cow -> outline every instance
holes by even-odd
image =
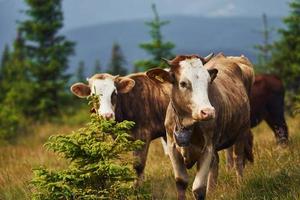
[[[145,73],[137,73],[123,77],[115,76],[104,73],[102,74],[96,74],[88,79],[88,84],[80,83],[76,83],[71,86],[72,93],[79,97],[84,98],[92,94],[100,95],[99,102],[100,107],[98,109],[97,113],[107,119],[114,119],[119,122],[125,120],[135,121],[135,125],[132,130],[131,134],[134,139],[138,139],[144,142],[143,148],[139,151],[135,151],[134,154],[137,159],[133,165],[138,177],[136,184],[140,185],[143,179],[143,174],[145,166],[149,145],[152,140],[165,135],[164,118],[165,120],[166,109],[169,103],[169,98],[163,91],[160,85],[150,80]]]
[[[288,129],[284,115],[284,97],[285,93],[283,84],[279,77],[275,75],[265,74],[255,75],[255,81],[251,93],[250,103],[251,109],[251,127],[255,127],[263,120],[265,120],[269,126],[273,130],[276,140],[277,144],[285,146],[288,142]]]
[[[264,120],[265,120],[274,133],[277,144],[284,148],[288,143],[288,129],[284,115],[284,95],[285,93],[283,84],[281,80],[278,76],[269,74],[261,74],[255,76],[255,80],[251,90],[250,99],[250,112],[251,128],[254,128]],[[233,167],[233,151],[230,147],[226,152],[226,162],[228,171]],[[246,147],[252,148],[253,144],[253,137],[250,133],[245,140]],[[253,155],[249,153],[248,160],[253,162]],[[249,148],[249,150],[244,152],[251,152]]]
[[[158,68],[147,71],[147,76],[165,88],[170,88],[166,91],[170,98],[170,102],[167,109],[165,123],[169,156],[173,167],[177,191],[177,195],[178,199],[185,199],[185,192],[188,185],[188,177],[187,170],[196,164],[197,166],[197,173],[192,188],[193,194],[195,199],[205,199],[206,194],[206,190],[215,187],[218,168],[218,151],[233,146],[235,165],[239,182],[243,174],[244,144],[244,136],[250,132],[250,112],[249,95],[254,78],[254,74],[252,65],[246,57],[227,57],[222,54],[218,54],[208,62],[200,56],[194,55],[179,55],[167,63],[170,65],[170,72]]]

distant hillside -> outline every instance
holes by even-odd
[[[169,17],[171,23],[163,28],[163,34],[167,40],[173,41],[176,45],[175,53],[197,53],[203,55],[213,52],[223,51],[225,54],[236,55],[244,54],[255,61],[255,52],[253,49],[253,45],[261,43],[262,39],[259,31],[262,26],[261,18],[197,18],[181,16]],[[68,38],[77,42],[76,51],[76,55],[72,60],[72,68],[77,67],[78,60],[84,60],[87,66],[91,68],[98,57],[101,61],[103,67],[108,65],[112,43],[116,41],[120,43],[127,60],[129,69],[131,69],[133,62],[138,59],[148,57],[138,46],[140,42],[150,40],[148,32],[148,28],[144,25],[144,21],[131,21],[119,22],[108,24],[102,24],[76,29],[66,32]],[[280,18],[271,18],[269,21],[270,26],[276,28],[282,26]],[[277,35],[273,34],[273,40]]]
[[[262,39],[259,31],[262,26],[262,22],[261,18],[241,18],[235,17],[229,18],[210,18],[198,17],[175,16],[167,18],[171,23],[163,28],[163,34],[166,39],[176,43],[175,53],[197,53],[203,55],[213,52],[223,51],[225,54],[236,55],[244,54],[255,61],[255,52],[253,49],[253,45],[261,43]],[[67,35],[67,38],[73,40],[77,43],[76,48],[76,55],[71,58],[71,64],[70,71],[73,71],[78,65],[79,60],[84,60],[87,67],[92,68],[96,59],[100,59],[103,68],[108,65],[113,42],[119,42],[127,60],[127,68],[132,69],[133,62],[138,59],[145,58],[148,56],[138,47],[139,43],[151,40],[148,33],[149,28],[145,26],[144,20],[134,20],[132,21],[117,22],[106,24],[98,24],[71,30],[63,33]],[[15,27],[8,23],[6,25],[6,20],[11,20],[17,16],[6,12],[0,12],[0,50],[2,51],[5,43],[11,43],[15,35]],[[282,26],[280,18],[270,18],[269,21],[270,26],[276,28]],[[16,6],[8,0],[5,3],[1,2],[1,6],[8,8]],[[273,35],[274,40],[277,35]]]

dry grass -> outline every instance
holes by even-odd
[[[243,184],[237,186],[234,171],[226,172],[224,165],[224,156],[221,152],[221,160],[218,186],[215,192],[208,195],[208,199],[235,199],[240,200],[244,199],[263,200],[275,199],[282,200],[289,200],[300,199],[300,119],[289,119],[288,122],[290,130],[291,142],[290,146],[285,149],[277,148],[271,131],[264,123],[254,130],[255,138],[255,163],[246,167],[245,172],[245,176]],[[52,168],[63,167],[65,163],[53,154],[48,152],[43,148],[43,144],[50,135],[57,133],[67,133],[74,129],[78,128],[78,125],[62,125],[45,124],[33,128],[35,132],[23,137],[15,145],[8,145],[0,147],[0,199],[7,200],[30,199],[30,187],[29,183],[32,177],[32,169],[41,165],[45,165]],[[153,195],[153,199],[176,199],[176,192],[172,169],[169,159],[164,154],[159,139],[151,144],[149,155],[146,168],[146,179],[150,184]],[[191,176],[190,185],[187,193],[188,199],[192,199],[191,185],[194,172],[194,169],[189,171]]]
[[[241,200],[245,199],[258,200],[293,200],[300,199],[300,119],[288,119],[291,141],[289,147],[285,149],[279,148],[275,145],[275,140],[271,131],[265,123],[254,129],[255,143],[254,151],[255,157],[255,163],[251,165],[246,166],[244,179],[241,185],[237,184],[234,170],[227,172],[225,168],[225,159],[223,151],[220,154],[220,169],[217,190],[208,195],[208,199]],[[159,139],[151,144],[149,158],[147,162],[146,171],[147,178],[151,185],[154,199],[176,199],[175,183],[173,177],[172,168],[168,157],[164,156],[162,147],[161,147]],[[189,170],[190,176],[190,182],[187,194],[188,199],[193,199],[192,194],[191,187],[195,172],[195,169]]]

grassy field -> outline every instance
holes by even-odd
[[[234,170],[227,172],[225,168],[224,157],[223,153],[220,153],[221,157],[220,170],[217,189],[208,195],[208,199],[233,199],[240,200],[244,199],[263,200],[291,200],[300,199],[300,119],[289,119],[288,122],[290,132],[291,142],[288,148],[284,149],[279,148],[275,145],[274,138],[270,130],[264,123],[254,129],[255,141],[255,163],[251,165],[246,165],[244,181],[241,185],[236,185],[236,177]],[[66,163],[53,154],[48,152],[43,148],[43,144],[50,135],[61,133],[66,133],[78,128],[81,121],[75,118],[73,119],[65,119],[73,123],[48,124],[38,125],[32,128],[34,133],[25,135],[18,139],[16,143],[12,145],[0,146],[0,200],[16,200],[30,199],[30,181],[32,177],[32,173],[31,169],[43,165],[53,168],[63,167]],[[153,199],[175,199],[176,195],[175,184],[169,159],[164,155],[162,147],[159,140],[155,140],[151,145],[146,168],[146,181],[150,184],[153,195]],[[188,199],[192,199],[191,185],[190,183],[187,193]],[[193,175],[195,171],[191,168],[190,173],[190,181],[192,184],[193,179]],[[85,115],[80,114],[81,118]]]

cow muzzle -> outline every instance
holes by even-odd
[[[104,119],[109,120],[114,120],[115,118],[115,116],[113,112],[105,112],[107,113],[102,113],[101,115]]]
[[[215,118],[215,109],[212,107],[208,108],[204,108],[200,110],[196,116],[193,116],[193,119],[197,121],[207,121]]]
[[[182,128],[178,130],[174,130],[174,137],[177,145],[181,147],[186,147],[190,145],[191,138],[193,130],[193,128]]]

